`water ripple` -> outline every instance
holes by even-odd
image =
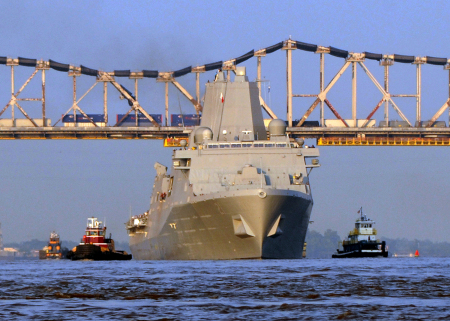
[[[212,320],[268,320],[331,320],[389,319],[408,320],[423,319],[444,320],[450,318],[450,309],[447,303],[450,296],[450,281],[447,276],[450,268],[450,259],[443,258],[393,259],[375,259],[263,261],[259,260],[229,261],[138,261],[117,262],[19,260],[8,262],[0,262],[0,319],[15,320],[31,319],[36,320],[70,320],[119,319],[142,320]]]

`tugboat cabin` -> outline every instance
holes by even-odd
[[[87,225],[86,230],[81,243],[79,244],[91,244],[99,246],[102,248],[107,249],[113,247],[111,238],[105,238],[106,230],[106,226],[104,226],[103,222],[94,217],[92,217],[87,219]]]
[[[347,241],[343,241],[343,245],[349,250],[356,250],[360,248],[360,245],[357,243],[366,243],[363,252],[367,252],[373,250],[378,250],[378,246],[376,237],[377,231],[374,227],[375,221],[368,219],[366,215],[361,215],[360,219],[356,220],[355,227],[349,234]]]

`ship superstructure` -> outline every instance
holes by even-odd
[[[362,207],[358,212],[360,216],[355,223],[355,228],[349,232],[347,239],[342,242],[342,249],[337,249],[337,253],[331,256],[334,258],[359,257],[376,257],[378,256],[387,257],[388,255],[387,247],[385,241],[380,241],[377,237],[377,230],[374,228],[375,222],[367,217],[363,212]]]
[[[126,226],[130,239],[130,246],[134,259],[234,259],[257,258],[301,258],[306,233],[313,203],[309,181],[309,172],[318,165],[319,149],[306,147],[302,139],[293,140],[287,133],[285,121],[273,119],[268,126],[269,136],[264,125],[257,84],[248,81],[244,67],[237,67],[234,82],[227,81],[223,72],[219,72],[216,81],[206,84],[205,101],[200,126],[193,129],[188,142],[182,141],[182,148],[173,151],[171,172],[163,164],[155,163],[156,174],[149,210],[142,215],[131,217]]]

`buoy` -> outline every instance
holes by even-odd
[[[419,252],[420,251],[416,250],[414,255],[415,257],[419,257]]]

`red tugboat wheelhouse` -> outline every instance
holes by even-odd
[[[67,253],[67,258],[74,260],[131,260],[132,256],[124,251],[115,251],[114,241],[111,237],[107,238],[105,237],[106,231],[106,226],[95,217],[90,217],[87,221],[86,231],[80,244]]]

